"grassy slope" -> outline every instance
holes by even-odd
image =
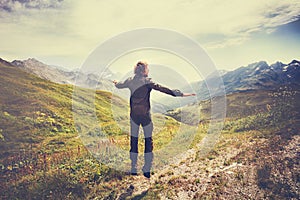
[[[226,96],[226,101],[227,105],[226,112],[226,119],[234,119],[241,118],[256,114],[260,112],[262,113],[265,112],[278,102],[280,101],[284,103],[283,101],[290,102],[291,100],[289,96],[285,96],[279,95],[284,91],[288,92],[298,90],[293,87],[292,89],[285,89],[283,88],[278,90],[270,91],[266,90],[248,91],[230,94]],[[183,108],[186,110],[191,110],[191,111],[199,109],[201,110],[200,121],[207,121],[210,119],[211,109],[211,103],[210,99],[205,101],[202,101],[188,105]],[[166,114],[180,121],[181,109],[179,108],[167,112]],[[192,118],[199,116],[192,115],[190,120],[186,121],[196,121]],[[217,99],[216,102],[218,101],[218,97],[214,97]],[[299,109],[299,105],[294,105],[298,107]],[[300,98],[297,95],[296,98]],[[293,102],[297,101],[295,99]],[[276,97],[273,95],[277,95]]]
[[[0,126],[2,138],[0,147],[2,156],[10,152],[17,151],[22,148],[28,149],[31,145],[35,148],[40,149],[46,148],[49,143],[65,143],[66,145],[74,139],[76,135],[76,131],[73,125],[72,106],[72,97],[73,87],[69,85],[60,85],[44,80],[22,71],[13,67],[0,65],[0,73],[1,77],[0,82],[1,93],[0,100],[1,104],[0,117]],[[98,91],[97,94],[97,101],[100,102],[108,102],[112,94]],[[108,113],[109,107],[100,107],[98,103],[97,105],[97,113]],[[123,100],[119,101],[123,104],[123,108],[127,103]],[[112,120],[109,116],[108,119]]]

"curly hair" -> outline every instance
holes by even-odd
[[[140,61],[135,65],[134,70],[134,74],[139,75],[144,75],[146,70],[148,66],[149,65],[145,62]]]

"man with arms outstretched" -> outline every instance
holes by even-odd
[[[148,76],[149,71],[147,63],[139,61],[134,68],[134,77],[130,77],[123,82],[113,81],[116,87],[120,89],[123,88],[129,88],[131,93],[130,102],[130,125],[131,131],[130,143],[131,175],[137,175],[137,168],[138,146],[138,138],[139,128],[141,124],[144,132],[145,141],[145,145],[144,156],[145,162],[142,170],[145,177],[150,178],[150,172],[152,164],[153,158],[153,143],[152,138],[153,124],[151,119],[150,108],[150,93],[152,89],[177,97],[195,96],[195,94],[189,94],[183,93],[178,90],[172,90],[168,88],[153,82]]]

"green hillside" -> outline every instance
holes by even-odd
[[[298,115],[300,114],[296,111],[300,109],[300,103],[299,88],[289,85],[291,86],[284,86],[276,90],[256,90],[233,93],[226,96],[226,119],[235,119],[242,118],[260,113],[265,113],[271,110],[281,109],[283,113],[290,111],[293,113],[287,113],[290,114]],[[184,110],[191,111],[196,110],[200,108],[200,121],[209,121],[211,112],[211,100],[206,100],[184,106]],[[170,116],[180,121],[180,116],[183,109],[177,108],[178,109],[169,110],[166,115]],[[194,115],[188,116],[192,119],[186,121],[194,121],[193,117],[199,117]],[[216,103],[220,97],[214,97]]]
[[[73,86],[69,85],[62,85],[53,83],[24,72],[14,67],[5,66],[1,63],[0,68],[1,77],[0,82],[1,94],[0,98],[1,106],[0,115],[1,133],[2,137],[1,146],[1,156],[7,155],[7,153],[18,151],[23,148],[26,149],[32,148],[42,150],[49,150],[50,146],[56,150],[60,150],[60,146],[55,147],[54,144],[65,144],[67,147],[69,143],[75,142],[76,131],[73,125],[72,106],[72,100]],[[108,104],[110,103],[111,93],[98,91],[96,99],[97,113],[99,118],[105,116],[108,121],[113,119],[108,113],[110,108],[100,105],[106,102]],[[124,114],[127,114],[125,108],[127,104],[124,100],[120,99],[120,109],[124,109]],[[86,90],[82,90],[84,93]],[[72,145],[68,147],[72,148]]]

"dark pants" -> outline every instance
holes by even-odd
[[[145,141],[144,158],[145,162],[143,168],[143,172],[150,172],[153,160],[153,143],[152,139],[153,125],[150,114],[143,116],[137,116],[131,115],[130,126],[131,130],[130,145],[131,149],[130,150],[130,156],[131,162],[132,172],[136,172],[137,167],[138,147],[138,139],[140,124],[143,128]]]

